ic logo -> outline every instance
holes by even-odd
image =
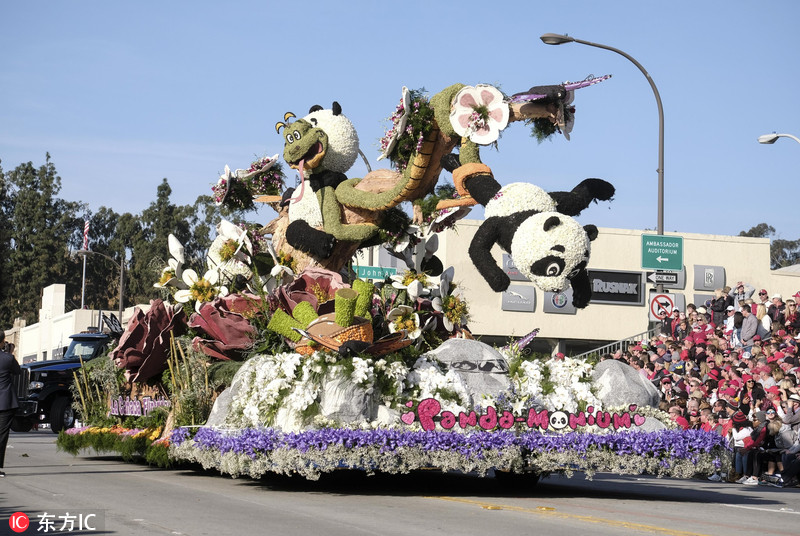
[[[25,532],[28,528],[30,524],[29,519],[27,515],[21,512],[16,512],[9,517],[9,523],[11,530],[17,533]]]

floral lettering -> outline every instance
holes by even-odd
[[[503,413],[499,420],[499,426],[504,429],[509,429],[515,424],[515,419],[512,413],[506,410]]]
[[[586,426],[586,414],[582,411],[577,414],[569,414],[569,427],[574,430],[579,426]]]
[[[444,411],[441,415],[441,419],[440,423],[443,429],[451,429],[455,425],[456,421],[455,415],[449,411]]]
[[[609,427],[611,423],[611,417],[610,413],[606,412],[598,412],[595,419],[596,423],[600,428],[604,429]]]
[[[497,412],[494,407],[489,406],[486,413],[479,418],[479,426],[485,430],[491,430],[496,427],[498,422],[497,417]]]
[[[536,412],[535,408],[530,408],[529,410],[527,422],[528,427],[531,428],[537,427],[543,429],[547,429],[549,425],[549,412],[545,409],[540,412]]]
[[[423,430],[430,431],[435,429],[435,424],[433,418],[438,415],[441,409],[441,404],[436,400],[431,397],[420,402],[417,409],[417,414]]]
[[[471,411],[468,415],[462,412],[459,413],[459,424],[460,428],[465,429],[468,425],[473,427],[477,426],[477,416],[475,411]]]
[[[552,412],[546,409],[539,411],[533,408],[528,409],[527,419],[517,418],[508,410],[499,411],[491,406],[487,407],[485,414],[479,415],[475,411],[459,412],[457,417],[452,411],[442,411],[442,404],[432,397],[420,401],[415,412],[423,431],[435,431],[437,421],[442,429],[449,430],[457,426],[461,429],[467,429],[471,427],[479,427],[487,431],[497,428],[512,429],[516,423],[524,423],[529,428],[558,431],[567,428],[574,431],[580,427],[597,426],[602,429],[610,428],[614,430],[629,429],[633,426],[640,426],[646,419],[636,412],[637,405],[629,405],[629,411],[616,413],[605,411],[595,411],[595,406],[589,406],[585,412],[569,413],[558,411]],[[139,405],[138,401],[125,400],[121,398],[111,401],[111,413],[120,408],[124,411],[134,411],[130,403],[137,403],[139,408],[148,411],[165,403],[161,400],[152,401],[147,396]],[[407,413],[408,418],[401,421],[410,425],[415,421],[414,417],[415,411]],[[558,419],[557,425],[550,421],[554,418]],[[133,415],[137,413],[125,413]]]

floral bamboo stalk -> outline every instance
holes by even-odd
[[[343,327],[348,327],[352,325],[357,303],[359,293],[351,288],[346,288],[337,290],[335,297],[335,320],[337,324]]]

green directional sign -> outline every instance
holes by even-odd
[[[652,235],[642,234],[642,268],[663,271],[681,271],[683,267],[683,237],[678,236]]]
[[[398,269],[390,267],[362,266],[360,265],[355,267],[358,278],[363,279],[375,279],[382,280],[389,276],[396,275]]]

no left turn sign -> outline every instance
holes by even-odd
[[[672,312],[675,307],[674,302],[671,296],[664,294],[656,294],[651,298],[650,305],[650,311],[653,316],[662,319],[672,314]]]

